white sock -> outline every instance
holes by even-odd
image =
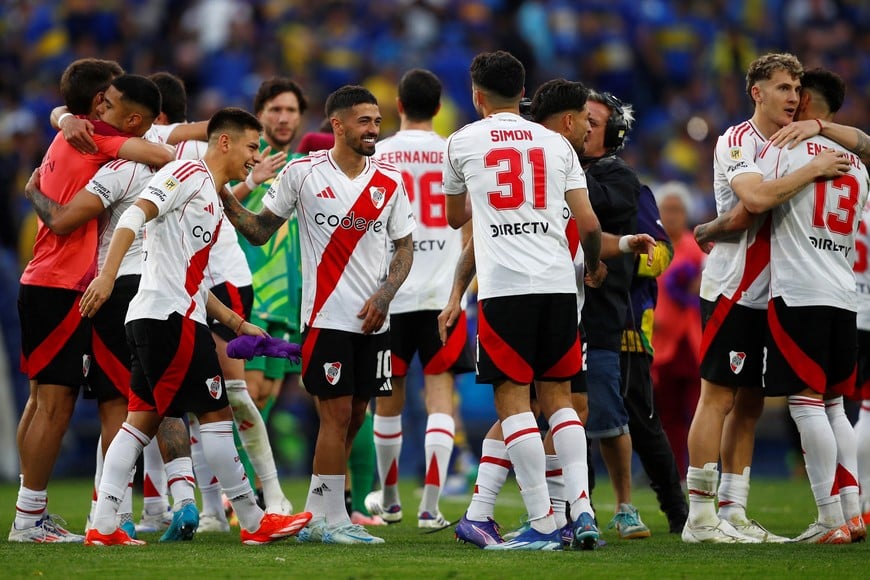
[[[562,468],[557,455],[546,455],[546,480],[555,522],[557,528],[562,528],[567,524],[565,482]]]
[[[304,510],[312,514],[312,519],[325,518],[326,514],[323,499],[324,490],[322,488],[323,483],[317,474],[312,474],[310,482],[309,489]]]
[[[386,508],[393,505],[400,505],[398,482],[398,464],[402,443],[402,431],[401,416],[389,417],[375,414],[373,421],[374,439],[379,477],[383,492],[383,507]]]
[[[439,511],[439,500],[447,475],[449,460],[453,449],[455,433],[455,423],[452,416],[442,413],[433,413],[428,416],[424,444],[426,463],[426,475],[419,513],[428,512],[434,515]]]
[[[508,456],[513,464],[516,477],[527,511],[529,521],[533,528],[542,533],[549,533],[555,530],[555,523],[551,513],[551,509],[545,474],[545,456],[542,439],[534,415],[530,412],[523,412],[505,418],[502,422],[502,429]]]
[[[47,490],[33,490],[26,488],[21,482],[16,503],[16,513],[14,525],[17,530],[34,527],[45,514],[47,506]]]
[[[837,397],[825,402],[825,410],[837,444],[837,457],[836,480],[839,491],[843,512],[847,521],[862,515],[859,497],[857,449],[857,443],[854,430],[845,413],[842,397]]]
[[[799,396],[791,396],[787,398],[789,411],[800,433],[807,474],[819,513],[819,522],[831,525],[842,525],[844,522],[838,494],[832,495],[835,480],[837,451],[837,445],[833,431],[825,413],[823,400]]]
[[[720,518],[739,523],[747,522],[746,509],[750,485],[750,467],[746,467],[742,474],[730,473],[722,473],[718,493],[718,514]]]
[[[202,446],[198,419],[192,414],[188,415],[189,423],[191,454],[191,458],[196,481],[199,488],[202,501],[202,514],[218,517],[222,521],[226,519],[221,493],[221,485],[206,461]]]
[[[277,470],[265,423],[248,391],[245,380],[233,379],[225,381],[228,399],[232,408],[241,441],[262,486],[266,508],[266,512],[281,512],[281,505],[285,498],[278,479]]]
[[[256,531],[265,513],[257,506],[254,494],[237,454],[233,437],[232,421],[218,421],[200,425],[200,432],[204,453],[209,466],[218,479],[221,486],[232,504],[241,526],[250,532]]]
[[[190,457],[179,457],[164,465],[170,490],[173,500],[173,511],[178,511],[186,503],[195,502],[195,490],[196,484],[193,472],[192,462]]]
[[[96,463],[94,479],[94,485],[92,495],[91,505],[87,521],[88,522],[87,527],[89,527],[95,516],[97,501],[98,491],[103,469],[104,457],[102,449],[102,439],[100,435],[98,439],[96,447]]]
[[[146,435],[128,423],[124,422],[107,450],[99,490],[97,506],[92,527],[97,529],[101,534],[111,534],[118,526],[117,514],[124,495],[127,491],[132,473],[140,454],[150,440]]]
[[[350,523],[350,519],[347,510],[344,498],[345,481],[346,475],[329,475],[319,474],[319,478],[321,483],[320,489],[322,494],[322,503],[327,525],[331,527],[344,525]]]
[[[689,512],[688,521],[695,525],[716,525],[719,519],[716,510],[716,497],[719,478],[718,467],[716,463],[707,463],[702,468],[692,467],[688,468],[686,480],[689,498]]]
[[[861,404],[858,420],[854,427],[857,444],[857,455],[859,472],[859,484],[861,492],[861,504],[862,512],[866,513],[870,512],[870,400],[863,400]]]
[[[144,513],[151,515],[157,515],[164,514],[169,508],[167,493],[168,489],[167,480],[163,462],[156,436],[145,448],[143,452],[143,479]]]
[[[569,500],[571,507],[571,515],[573,520],[578,519],[581,513],[589,513],[594,516],[590,501],[589,492],[586,435],[583,425],[574,409],[569,407],[557,410],[548,420],[555,448],[563,474],[565,489],[565,498]]]
[[[511,465],[504,442],[496,439],[484,439],[482,443],[481,457],[472,498],[466,514],[467,519],[474,521],[485,521],[489,518],[493,518],[496,498],[507,478]]]
[[[126,521],[133,521],[132,513],[133,509],[133,487],[136,468],[135,465],[131,471],[126,490],[119,506],[117,514],[120,523],[124,523]]]

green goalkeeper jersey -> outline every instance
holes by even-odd
[[[286,223],[282,225],[263,246],[253,246],[239,233],[239,240],[252,273],[254,298],[251,318],[267,322],[286,325],[291,331],[298,332],[300,328],[300,316],[302,285],[298,225],[295,213]],[[253,190],[241,203],[249,210],[257,214],[263,207],[263,199],[273,180],[268,180]],[[287,162],[305,155],[291,152],[287,156]],[[266,148],[267,144],[261,137],[260,152]]]

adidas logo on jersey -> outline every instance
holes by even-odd
[[[729,362],[731,370],[734,374],[738,374],[741,372],[745,362],[746,356],[747,356],[745,352],[741,352],[729,351]]]
[[[320,198],[329,199],[334,199],[337,197],[329,185],[328,187],[316,194],[316,197]]]
[[[214,215],[214,204],[212,203],[210,203],[203,209],[207,212],[212,215]]]
[[[334,385],[340,380],[341,374],[341,366],[342,366],[340,362],[328,362],[323,365],[326,380],[330,385]]]

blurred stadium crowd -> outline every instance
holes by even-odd
[[[412,67],[425,67],[439,75],[447,92],[435,128],[444,135],[474,119],[467,68],[473,56],[482,50],[507,49],[521,59],[528,70],[527,94],[550,77],[566,77],[609,92],[634,105],[638,121],[623,155],[649,185],[674,180],[686,182],[694,196],[691,222],[703,221],[712,211],[712,153],[716,138],[727,127],[751,116],[751,104],[745,93],[744,71],[754,58],[770,50],[793,52],[807,67],[826,66],[845,78],[849,93],[837,121],[867,129],[870,125],[870,3],[862,0],[416,0],[3,0],[0,4],[0,325],[13,374],[18,358],[16,298],[18,273],[30,249],[26,223],[30,212],[22,189],[54,134],[48,122],[50,109],[59,104],[58,80],[67,63],[88,55],[117,60],[130,73],[146,74],[163,70],[178,74],[188,86],[190,120],[207,119],[219,106],[236,105],[248,108],[261,81],[277,74],[290,76],[302,85],[313,105],[305,121],[308,130],[317,128],[324,96],[345,83],[362,83],[378,96],[384,118],[382,138],[398,129],[394,90],[401,73]],[[18,395],[27,383],[17,376]]]

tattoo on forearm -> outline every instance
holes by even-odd
[[[190,438],[186,427],[184,423],[181,419],[173,418],[165,418],[162,422],[158,430],[158,444],[165,464],[180,457],[190,457]]]
[[[265,243],[285,220],[269,212],[257,214],[251,212],[246,208],[232,195],[223,195],[224,213],[236,229],[241,233],[254,245],[261,245]]]
[[[405,237],[394,241],[394,253],[389,268],[387,278],[381,287],[380,291],[375,299],[375,304],[381,311],[386,312],[391,301],[400,287],[407,277],[413,261],[413,246],[411,234]]]
[[[470,284],[476,272],[476,263],[472,244],[467,244],[463,249],[458,262],[454,276],[453,292],[459,295],[463,294]]]
[[[53,200],[44,195],[40,190],[31,188],[27,190],[27,196],[30,200],[37,214],[47,227],[51,228],[54,224],[54,213],[59,210],[62,206]]]

